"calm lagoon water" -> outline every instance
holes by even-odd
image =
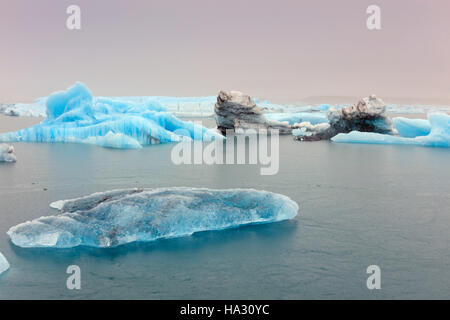
[[[280,137],[280,170],[276,176],[260,176],[258,165],[173,165],[170,159],[171,145],[152,146],[139,150],[115,150],[85,145],[16,143],[17,164],[0,164],[0,250],[9,260],[12,268],[0,277],[0,299],[286,299],[411,299],[450,299],[450,150],[404,146],[341,144],[326,142],[296,142],[289,136]],[[300,213],[293,221],[251,226],[222,231],[197,233],[190,237],[132,244],[110,249],[79,248],[71,249],[26,249],[14,247],[5,232],[13,225],[42,216],[56,213],[49,206],[50,202],[117,188],[172,186],[263,189],[287,195],[300,205]],[[66,267],[73,264],[79,265],[82,273],[82,290],[66,290]],[[368,290],[366,286],[366,267],[374,264],[381,267],[381,290]],[[2,117],[0,121],[0,131],[12,130]]]

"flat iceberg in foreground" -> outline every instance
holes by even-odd
[[[0,253],[0,274],[1,274],[9,269],[10,266],[8,262],[1,252]]]
[[[210,141],[217,138],[223,138],[220,134],[194,123],[180,120],[168,112],[158,103],[154,101],[128,101],[123,99],[103,98],[94,98],[88,88],[83,84],[79,82],[67,90],[54,93],[46,99],[46,119],[41,123],[31,127],[14,132],[0,134],[0,141],[7,142],[16,142],[20,141],[33,142],[65,142],[94,144],[106,147],[127,149],[134,148],[140,148],[145,145],[193,140],[201,140]]]
[[[335,142],[346,143],[356,143],[379,144],[400,144],[415,145],[431,147],[450,147],[450,115],[439,113],[434,113],[428,115],[429,122],[431,126],[431,130],[429,134],[424,136],[417,136],[413,138],[402,137],[391,135],[366,132],[353,131],[347,134],[339,134],[332,138],[331,140]]]
[[[157,239],[187,236],[199,231],[228,229],[250,224],[274,222],[294,218],[297,214],[299,208],[297,204],[286,196],[274,193],[249,189],[226,189],[222,190],[186,188],[160,188],[156,189],[129,189],[109,191],[71,200],[53,202],[50,206],[60,210],[60,214],[40,218],[14,226],[7,232],[14,244],[21,247],[43,247],[66,248],[79,246],[102,247],[112,247],[137,241],[152,241]]]

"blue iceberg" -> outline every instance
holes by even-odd
[[[1,274],[9,269],[10,266],[8,262],[1,252],[0,253],[0,274]]]
[[[413,138],[402,137],[393,135],[365,132],[353,131],[347,134],[342,133],[337,135],[330,140],[341,143],[357,143],[380,144],[399,144],[414,145],[432,147],[450,147],[450,115],[439,113],[428,114],[428,119],[431,126],[431,130],[430,133],[424,136],[417,136]]]
[[[210,141],[214,139],[223,137],[214,131],[193,123],[180,120],[168,112],[157,102],[153,100],[135,101],[102,97],[94,98],[88,88],[83,84],[79,82],[67,90],[55,93],[46,98],[46,119],[40,124],[19,131],[0,134],[0,141],[7,142],[25,141],[30,142],[66,142],[94,144],[106,147],[119,148],[140,148],[145,145],[193,140],[201,140]]]
[[[313,112],[302,112],[292,113],[289,112],[285,113],[269,113],[265,114],[266,118],[273,121],[286,122],[290,125],[294,125],[295,123],[308,122],[313,125],[324,123],[328,123],[328,119],[325,113]]]
[[[398,132],[401,137],[413,138],[419,136],[425,136],[429,134],[431,130],[431,125],[429,121],[425,119],[412,119],[401,117],[393,118],[393,123],[394,127]]]
[[[77,199],[53,202],[50,206],[60,210],[60,214],[51,216],[43,217],[14,226],[7,232],[14,244],[21,247],[42,247],[65,248],[80,246],[101,247],[113,247],[137,241],[152,241],[163,238],[181,237],[202,231],[227,229],[252,224],[275,222],[293,218],[297,215],[299,207],[296,203],[286,196],[274,193],[249,189],[233,189],[223,190],[184,188],[139,189],[135,188],[98,193]]]

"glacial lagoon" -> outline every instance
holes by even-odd
[[[0,249],[12,267],[0,276],[0,299],[226,299],[402,299],[448,299],[450,283],[450,213],[444,208],[450,208],[450,150],[446,148],[428,148],[417,146],[391,145],[342,144],[325,141],[300,143],[289,136],[280,136],[280,167],[277,175],[261,176],[259,165],[174,165],[170,156],[173,144],[155,145],[134,150],[115,150],[92,145],[53,143],[13,143],[18,162],[0,164]],[[109,190],[137,187],[154,188],[166,187],[251,188],[284,194],[300,205],[299,214],[292,220],[225,230],[200,232],[187,237],[159,240],[147,243],[133,243],[109,249],[80,247],[69,249],[20,248],[12,244],[6,233],[11,226],[56,213],[48,204],[56,200],[69,199]],[[5,132],[23,128],[40,120],[24,118],[8,118],[1,116],[0,131]],[[379,265],[382,273],[382,290],[367,290],[368,265]],[[81,269],[81,290],[67,290],[68,265],[78,265]],[[212,118],[201,118],[206,127],[212,127],[215,122]]]

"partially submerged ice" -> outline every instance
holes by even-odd
[[[398,144],[415,145],[431,147],[450,147],[450,115],[439,113],[433,113],[428,115],[428,119],[431,126],[429,134],[422,136],[417,136],[410,138],[385,134],[354,131],[347,134],[339,134],[331,139],[335,142],[378,144]]]
[[[1,252],[0,253],[0,274],[1,274],[9,269],[10,266],[8,262]]]
[[[67,90],[55,93],[46,98],[46,119],[40,124],[14,132],[0,134],[0,141],[7,142],[25,141],[30,142],[68,142],[94,144],[106,147],[119,148],[140,148],[145,145],[193,140],[201,140],[210,141],[216,138],[222,138],[218,133],[191,122],[182,121],[166,111],[160,104],[154,101],[131,102],[124,99],[104,98],[94,98],[88,88],[83,84],[79,82]]]
[[[294,126],[299,130],[295,130],[294,135],[295,139],[300,140],[313,141],[317,140],[330,139],[340,133],[347,133],[353,131],[385,133],[393,133],[392,122],[386,113],[386,104],[380,99],[372,95],[362,99],[357,104],[337,109],[332,108],[327,112],[328,125],[314,126],[307,122],[299,123]]]
[[[6,144],[0,144],[0,162],[16,162],[17,160],[17,159],[14,153],[14,147]]]
[[[14,226],[7,232],[14,244],[21,247],[43,247],[66,248],[78,246],[103,247],[112,247],[137,241],[151,241],[159,239],[186,236],[201,231],[226,229],[251,224],[275,222],[294,218],[298,212],[298,205],[286,196],[274,193],[249,189],[233,189],[223,190],[184,188],[139,189],[135,188],[98,193],[77,199],[53,202],[51,207],[61,210],[59,214],[40,218]]]
[[[215,117],[218,130],[224,134],[229,130],[246,129],[278,129],[280,134],[289,134],[292,132],[292,128],[288,122],[282,122],[268,119],[250,96],[244,94],[238,91],[220,91],[217,98],[217,102],[215,105]]]

